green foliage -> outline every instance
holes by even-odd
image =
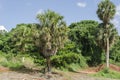
[[[104,0],[98,6],[99,7],[100,7],[97,12],[100,19],[104,21],[103,22],[102,24],[100,24],[96,21],[90,20],[84,20],[76,23],[72,23],[69,27],[69,30],[63,18],[64,17],[58,14],[53,11],[48,10],[43,13],[37,15],[37,19],[38,19],[40,23],[38,24],[19,24],[13,29],[10,32],[2,34],[0,32],[0,64],[3,66],[11,68],[15,68],[30,67],[28,68],[34,67],[36,63],[40,65],[41,66],[45,66],[46,60],[43,58],[48,57],[49,57],[57,53],[57,55],[52,57],[51,58],[52,66],[53,66],[60,69],[66,69],[71,71],[75,71],[79,68],[83,68],[87,66],[87,65],[92,66],[96,66],[101,63],[105,61],[105,55],[101,48],[105,48],[106,47],[106,43],[97,39],[96,36],[96,33],[99,38],[99,39],[104,40],[106,39],[106,32],[109,32],[109,43],[115,43],[115,38],[117,33],[115,28],[113,24],[109,23],[107,23],[111,25],[105,29],[104,28],[104,23],[105,23],[109,21],[108,19],[112,19],[115,12],[110,12],[110,17],[104,15],[108,15],[105,13],[110,11],[108,10],[103,10],[103,12],[101,12],[102,8],[102,4],[106,9],[106,5],[110,4],[111,5],[111,2],[107,3],[108,4],[103,4],[104,1],[107,2],[110,0]],[[120,40],[113,46],[112,47],[110,53],[110,58],[112,63],[119,63],[120,61]],[[106,75],[106,71],[101,72],[101,73]],[[108,7],[111,8],[115,8],[114,5]],[[69,39],[68,41],[68,37],[69,35]],[[99,43],[99,47],[97,44]],[[107,18],[108,21],[106,21]],[[101,44],[102,47],[100,47]],[[110,73],[109,70],[108,73]]]
[[[12,53],[6,54],[2,52],[0,52],[0,65],[6,67],[10,68],[11,69],[19,69],[27,67],[25,68],[31,68],[35,66],[34,61],[34,60],[30,55],[26,55],[20,54],[16,55]],[[24,57],[24,61],[23,59]]]
[[[101,63],[101,55],[102,51],[100,47],[96,45],[98,44],[94,41],[96,40],[95,37],[95,31],[98,25],[98,22],[91,20],[83,20],[83,21],[75,23],[73,23],[69,26],[70,30],[69,35],[69,39],[74,42],[76,47],[75,48],[74,50],[78,53],[82,53],[83,57],[84,55],[85,57],[86,58],[89,65],[91,66],[95,66]]]
[[[36,44],[40,47],[38,49],[44,56],[45,57],[49,57],[55,54],[56,54],[57,51],[64,46],[65,41],[66,43],[67,37],[67,29],[65,21],[63,20],[63,16],[59,15],[60,14],[53,12],[55,11],[48,10],[44,12],[45,13],[39,14],[37,15],[37,19],[40,21],[40,25],[39,23],[40,27],[39,26],[38,31],[35,32],[36,40],[38,44]]]
[[[110,59],[114,60],[114,63],[119,62],[120,62],[120,37],[118,40],[112,48],[111,47],[110,54]]]
[[[36,33],[34,33],[35,35],[35,43],[37,43],[37,48],[38,46],[37,50],[38,50],[40,54],[41,52],[46,59],[47,69],[47,70],[49,73],[51,69],[50,68],[50,57],[57,53],[57,51],[61,48],[63,48],[65,43],[67,39],[67,27],[65,21],[63,20],[63,16],[62,16],[55,12],[50,10],[48,10],[42,13],[37,15],[37,18],[40,22],[38,30],[33,31]]]
[[[7,35],[7,33],[3,33],[5,34],[0,34],[0,49],[1,51],[4,47],[4,41],[6,41],[7,37],[6,39]]]
[[[101,1],[98,5],[97,16],[98,14],[99,19],[103,21],[105,23],[109,23],[111,19],[113,19],[116,12],[116,8],[114,4],[109,0],[105,0]]]
[[[79,53],[79,54],[75,52],[74,47],[75,49],[75,43],[70,41],[68,41],[65,45],[65,47],[61,49],[57,52],[57,55],[51,57],[51,62],[53,67],[54,65],[54,67],[62,70],[66,70],[75,71],[79,68],[83,68],[87,67],[86,61],[84,57]],[[36,63],[40,65],[45,66],[45,59],[41,56],[38,54],[36,54],[35,59],[35,63]]]
[[[82,65],[82,67],[78,64],[75,64],[73,63],[69,65],[68,68],[69,71],[76,72],[82,68],[83,68],[87,67],[87,65],[85,66],[84,64],[84,67]]]
[[[95,34],[96,38],[96,41],[99,46],[105,51],[106,49],[107,44],[106,41],[107,37],[109,39],[109,43],[110,47],[117,41],[118,33],[116,29],[113,24],[109,23],[108,26],[110,27],[106,28],[104,24],[105,23],[100,23],[102,24],[99,24],[96,30],[96,36]]]
[[[37,53],[34,53],[32,57],[34,58],[34,63],[36,63],[36,64],[41,66],[45,66],[45,60],[46,62],[45,58],[41,55]]]
[[[73,42],[69,40],[69,41],[66,42],[64,48],[63,48],[59,50],[58,49],[57,55],[60,55],[72,52],[76,52],[77,54],[76,49],[76,47],[75,42]],[[80,50],[79,52],[81,53]]]
[[[103,69],[103,70],[94,75],[94,76],[101,77],[109,78],[120,79],[120,75],[119,72],[114,71],[109,69]]]
[[[83,56],[79,54],[77,54],[73,52],[69,53],[65,53],[61,55],[59,55],[53,56],[51,60],[52,60],[52,63],[54,67],[59,68],[63,67],[68,69],[72,66],[74,65],[72,64],[76,64],[80,66],[79,67],[83,68],[87,66],[85,58]]]
[[[8,61],[10,62],[1,62],[0,64],[5,67],[7,67],[11,69],[19,69],[24,68],[24,65],[19,62],[14,62]]]
[[[9,52],[18,54],[16,53],[22,53],[31,52],[35,50],[35,48],[31,34],[32,34],[31,31],[32,33],[32,29],[34,26],[35,28],[37,24],[19,24],[15,27],[17,28],[12,29],[9,33],[5,34],[7,35],[3,38],[3,40],[4,38],[3,43],[2,51],[8,53]]]
[[[7,67],[11,69],[12,68],[16,68],[18,69],[24,66],[23,65],[21,62],[22,61],[18,61],[17,58],[16,60],[14,54],[10,53],[11,54],[7,54],[0,52],[0,65],[3,66]]]

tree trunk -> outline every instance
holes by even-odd
[[[50,57],[48,57],[46,58],[47,62],[47,72],[51,72],[51,68]]]
[[[106,51],[106,67],[109,68],[109,38],[107,38],[107,42]]]

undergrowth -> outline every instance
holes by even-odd
[[[25,68],[31,68],[35,66],[33,58],[28,55],[18,54],[16,55],[12,53],[7,54],[5,53],[0,52],[0,66],[9,67],[7,68],[14,69],[19,69],[27,67]]]
[[[106,68],[102,70],[95,74],[94,75],[94,76],[99,77],[111,78],[116,79],[120,79],[120,73],[116,71],[109,69]]]

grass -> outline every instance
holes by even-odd
[[[74,72],[78,71],[81,67],[79,66],[81,65],[75,64],[71,64],[70,66],[69,64],[68,70]]]
[[[93,75],[97,77],[112,78],[115,79],[120,79],[120,73],[110,69],[104,69],[102,70],[97,73]]]
[[[58,68],[55,68],[64,72],[70,72],[68,71],[72,72],[76,72],[81,69],[85,69],[83,68],[81,68],[79,64],[76,64],[72,63],[72,64],[65,66],[67,67],[62,67],[62,66]]]
[[[1,66],[7,67],[11,69],[20,69],[24,67],[25,66],[20,63],[18,63],[14,62],[16,63],[9,61],[11,62],[0,62]]]
[[[110,59],[110,63],[115,65],[120,66],[120,61],[117,61]]]
[[[31,57],[27,55],[19,54],[17,56],[12,53],[7,54],[3,53],[0,53],[0,66],[3,66],[9,68],[13,70],[14,68],[14,70],[18,70],[24,68],[30,68],[30,69],[34,67],[35,66],[36,66],[34,63],[34,59]],[[23,62],[23,58],[24,56],[24,60]]]

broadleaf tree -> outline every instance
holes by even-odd
[[[69,27],[70,28],[69,35],[69,39],[73,42],[75,42],[75,51],[79,53],[83,53],[82,54],[86,59],[90,67],[91,66],[95,66],[101,63],[102,62],[101,59],[101,55],[102,51],[100,47],[99,47],[95,41],[95,37],[94,34],[95,36],[95,31],[99,23],[97,21],[91,20],[83,20],[81,21],[76,23],[72,23]],[[99,51],[100,53],[97,52]]]

